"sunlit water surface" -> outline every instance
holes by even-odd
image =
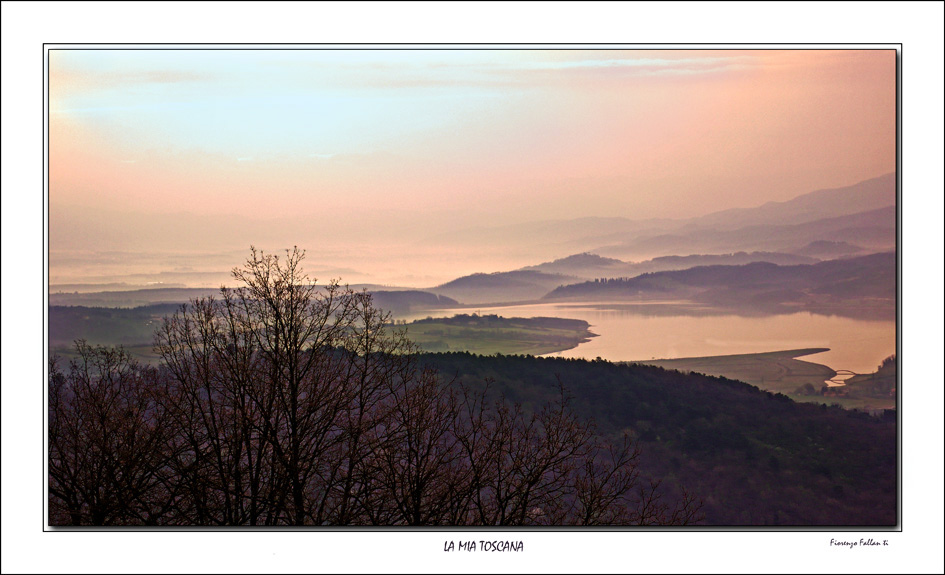
[[[896,323],[890,320],[868,320],[812,314],[807,312],[753,317],[734,315],[706,315],[681,307],[679,313],[674,313],[671,306],[632,306],[617,304],[542,303],[538,304],[454,309],[426,310],[406,319],[425,317],[447,317],[459,313],[496,314],[505,317],[559,317],[586,320],[598,336],[575,348],[548,355],[557,357],[600,358],[612,361],[644,360],[754,353],[813,347],[830,348],[828,352],[805,356],[800,359],[826,365],[834,369],[866,373],[874,371],[882,360],[896,351]]]

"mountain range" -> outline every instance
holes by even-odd
[[[895,308],[896,286],[896,255],[893,251],[851,258],[824,261],[814,264],[782,266],[768,262],[758,262],[735,266],[716,265],[695,267],[683,270],[648,273],[629,278],[602,279],[558,287],[543,297],[547,300],[642,300],[646,301],[689,300],[716,307],[775,311],[818,310],[845,311],[859,314],[892,312]]]
[[[577,254],[542,264],[523,268],[523,270],[531,270],[590,279],[624,277],[630,277],[645,273],[686,269],[698,266],[715,265],[741,265],[758,262],[767,262],[780,265],[794,265],[818,263],[820,259],[801,255],[777,252],[738,252],[726,254],[696,254],[685,256],[663,256],[640,262],[629,262],[588,253]]]
[[[538,299],[557,287],[580,281],[580,277],[533,270],[518,270],[488,274],[480,273],[464,276],[428,290],[439,295],[455,299],[466,304],[482,304],[505,303]]]
[[[473,238],[484,246],[507,243],[542,245],[541,253],[565,253],[578,246],[572,255],[512,270],[466,275],[424,290],[374,285],[368,287],[380,307],[402,314],[414,309],[459,305],[483,305],[545,300],[615,298],[620,299],[675,300],[685,299],[714,307],[760,308],[765,310],[842,308],[846,314],[856,309],[894,309],[896,280],[897,214],[895,173],[845,187],[811,192],[785,202],[771,202],[752,208],[731,209],[688,220],[633,220],[615,217],[536,222],[512,227],[464,229],[438,239],[446,246]],[[127,292],[50,293],[49,304],[122,307],[181,301],[217,290],[170,289]],[[640,254],[657,254],[637,259]]]
[[[492,249],[505,246],[540,254],[588,253],[627,260],[641,260],[670,255],[713,254],[772,251],[819,257],[833,257],[824,247],[831,245],[842,247],[845,254],[894,250],[896,242],[896,175],[891,173],[844,187],[813,191],[783,202],[769,202],[756,207],[729,209],[690,219],[656,219],[636,220],[624,217],[598,217],[539,221],[508,226],[467,228],[428,238],[429,243],[459,247],[473,244]]]

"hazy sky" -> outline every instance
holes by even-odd
[[[327,238],[355,227],[366,229],[364,237],[423,237],[423,231],[585,216],[684,217],[789,198],[817,189],[847,185],[895,170],[895,51],[454,50],[54,50],[49,53],[49,185],[51,250],[100,248],[112,241],[138,250],[146,239],[108,236],[109,225],[129,212],[161,222],[165,214],[227,215],[237,227],[258,218],[308,218]],[[176,232],[199,238],[199,231],[178,219]]]

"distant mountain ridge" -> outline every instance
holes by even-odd
[[[755,208],[736,208],[717,212],[689,220],[695,225],[720,229],[741,227],[749,225],[780,224],[787,222],[798,224],[884,208],[896,205],[896,176],[894,172],[847,186],[813,191],[783,202],[768,202]]]
[[[683,270],[648,273],[633,277],[592,281],[560,287],[548,293],[543,299],[551,300],[562,299],[598,300],[615,299],[650,300],[686,299],[720,307],[805,309],[826,307],[870,309],[877,308],[887,312],[895,309],[896,285],[896,254],[891,252],[805,265],[781,266],[766,262],[758,262],[737,266],[701,266]]]
[[[533,271],[582,277],[601,277],[614,274],[627,267],[629,263],[619,259],[603,257],[592,253],[584,252],[536,265],[524,267],[522,271]]]
[[[794,251],[795,254],[813,257],[818,257],[822,259],[830,259],[858,254],[863,252],[864,248],[846,242],[840,241],[816,240]]]
[[[442,245],[465,245],[471,242],[491,248],[504,247],[533,253],[541,257],[554,257],[558,254],[587,252],[604,257],[626,259],[647,259],[668,255],[769,251],[793,253],[814,241],[846,242],[869,251],[886,251],[894,248],[895,238],[896,173],[891,173],[843,187],[816,190],[782,202],[770,202],[754,207],[728,209],[689,219],[657,219],[635,220],[626,217],[578,218],[567,220],[545,220],[491,228],[479,227],[453,231],[427,240]],[[886,223],[879,225],[874,221],[866,225],[856,224],[861,215],[881,213]],[[763,231],[778,228],[779,238],[768,239]],[[872,245],[860,245],[863,238]],[[880,235],[871,240],[873,233]]]
[[[683,253],[725,253],[735,251],[757,251],[792,252],[815,241],[841,242],[853,244],[874,252],[893,250],[896,244],[896,207],[890,206],[883,208],[795,224],[754,224],[733,229],[722,229],[694,227],[665,234],[639,236],[598,248],[594,252],[611,256],[636,253],[654,253],[668,255]]]
[[[578,281],[579,277],[531,270],[518,270],[516,271],[489,273],[478,273],[461,277],[436,287],[426,290],[434,293],[452,298],[466,304],[500,303],[538,299],[556,287]]]
[[[740,252],[725,254],[696,254],[681,256],[663,256],[640,262],[626,262],[618,259],[605,257],[585,252],[534,266],[529,266],[521,269],[575,276],[588,279],[623,277],[630,277],[645,273],[686,269],[697,266],[716,265],[740,265],[757,262],[766,262],[782,265],[794,265],[818,263],[819,259],[796,254],[775,252]]]
[[[371,291],[374,305],[382,310],[396,314],[407,313],[416,309],[426,309],[455,306],[459,303],[454,299],[441,295],[419,290],[400,290],[398,291]]]

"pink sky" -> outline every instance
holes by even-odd
[[[151,238],[106,238],[109,224],[127,212],[159,221],[171,214],[232,215],[235,222],[265,218],[309,217],[325,242],[359,225],[368,241],[415,239],[454,228],[590,216],[681,218],[787,199],[817,189],[847,185],[895,170],[895,51],[780,51],[487,50],[129,51],[50,51],[50,251],[119,249],[153,243]],[[197,250],[201,249],[201,229],[179,230]]]

